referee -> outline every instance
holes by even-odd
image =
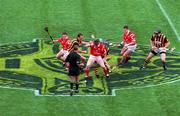
[[[76,92],[74,93],[78,93],[79,91],[79,82],[80,68],[84,66],[82,65],[84,64],[80,63],[81,59],[81,57],[78,53],[78,47],[80,46],[76,45],[73,47],[73,49],[67,57],[65,61],[67,63],[69,63],[69,68],[70,84],[70,90],[71,88],[70,93],[71,97],[72,96],[74,91]],[[75,83],[75,90],[73,90],[73,87]]]
[[[143,66],[139,69],[142,70],[147,66],[147,65],[150,61],[153,56],[159,54],[160,54],[161,59],[164,71],[165,70],[167,70],[166,63],[166,50],[167,48],[170,44],[169,40],[167,38],[164,34],[162,34],[160,29],[157,29],[152,36],[150,40],[151,47],[151,51],[145,60]]]

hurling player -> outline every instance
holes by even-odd
[[[68,55],[69,54],[68,49],[70,45],[70,40],[67,33],[65,32],[63,32],[61,37],[57,40],[53,40],[53,43],[60,43],[62,48],[57,54],[56,56],[58,60],[59,59],[63,61],[65,61],[65,60]]]
[[[147,65],[150,61],[153,56],[159,54],[160,54],[161,60],[163,67],[164,70],[167,70],[166,63],[166,50],[167,48],[170,44],[169,40],[167,38],[164,34],[162,34],[160,29],[157,29],[152,36],[150,40],[151,50],[151,52],[150,52],[145,60],[143,66],[139,69],[143,70]]]
[[[126,25],[123,27],[124,31],[123,39],[122,43],[123,47],[121,51],[122,58],[118,61],[118,65],[124,65],[122,64],[129,62],[127,61],[132,58],[131,57],[132,54],[135,50],[137,46],[136,41],[136,35],[132,32],[130,31],[127,25]]]

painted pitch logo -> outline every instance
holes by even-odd
[[[8,44],[0,46],[0,86],[7,87],[11,87],[32,89],[39,90],[41,95],[69,95],[69,77],[67,76],[67,72],[60,61],[55,58],[55,54],[58,52],[59,46],[50,44],[44,40],[35,40],[37,41],[14,44]],[[148,68],[143,71],[140,71],[139,68],[142,64],[145,58],[149,51],[149,47],[141,46],[139,45],[136,51],[133,55],[133,58],[128,63],[121,67],[116,67],[116,63],[118,56],[119,58],[120,49],[113,47],[110,48],[110,55],[111,59],[109,61],[111,68],[112,72],[109,79],[103,78],[103,71],[98,67],[98,73],[100,74],[100,78],[95,78],[93,68],[90,74],[92,78],[89,84],[84,81],[85,74],[83,72],[80,76],[80,91],[79,95],[111,95],[113,89],[129,88],[134,87],[142,87],[144,86],[161,84],[175,81],[180,79],[180,70],[179,65],[180,53],[167,53],[167,59],[168,71],[163,71],[159,57],[155,57],[149,65]],[[85,55],[88,59],[88,54],[84,54]]]

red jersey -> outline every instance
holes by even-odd
[[[94,56],[103,56],[101,55],[105,54],[105,48],[104,44],[100,43],[97,45],[96,46],[94,42],[91,42],[90,45],[90,54]]]
[[[129,31],[128,33],[124,33],[123,40],[124,43],[126,44],[133,43],[134,43],[135,46],[136,42],[136,35],[132,32]],[[130,44],[132,45],[134,44]]]
[[[109,55],[109,50],[107,46],[103,43],[101,44],[103,44],[103,48],[102,53],[104,55]]]
[[[70,44],[70,40],[67,36],[63,36],[57,40],[59,41],[57,42],[61,43],[62,48],[65,50],[67,50],[69,48]]]

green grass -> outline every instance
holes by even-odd
[[[43,115],[53,115],[57,116],[62,115],[62,116],[69,115],[67,116],[73,115],[77,115],[77,116],[81,115],[94,116],[107,116],[111,115],[116,116],[150,116],[148,115],[155,116],[178,116],[180,113],[180,103],[178,102],[180,99],[180,84],[178,81],[177,83],[166,85],[161,86],[138,89],[123,90],[117,91],[117,96],[115,97],[58,97],[40,97],[34,96],[34,92],[19,90],[4,89],[0,88],[1,94],[0,98],[1,100],[0,108],[1,106],[1,116],[14,115],[22,115],[20,116],[34,115],[38,116]]]
[[[84,32],[85,37],[89,37],[91,33],[95,33],[97,36],[109,38],[114,41],[120,41],[120,37],[122,36],[122,28],[124,24],[128,24],[133,31],[137,34],[138,43],[142,43],[149,44],[149,40],[155,28],[160,27],[165,34],[171,41],[171,46],[175,46],[179,49],[177,38],[171,28],[155,1],[155,0],[148,1],[138,0],[121,0],[123,1],[116,0],[110,1],[112,2],[101,0],[85,0],[60,0],[62,1],[54,0],[44,0],[42,1],[34,0],[30,2],[27,0],[20,1],[12,0],[4,1],[6,0],[1,0],[1,7],[0,9],[1,13],[1,17],[0,22],[1,26],[0,30],[1,34],[1,43],[5,43],[12,42],[32,40],[32,38],[42,38],[46,37],[46,33],[44,33],[43,28],[48,25],[53,36],[56,33],[59,37],[61,32],[65,31],[69,32],[69,33],[72,38],[75,37],[78,32]],[[179,20],[180,16],[178,15],[179,2],[172,1],[168,0],[167,1],[163,0],[163,1],[160,0],[175,25],[177,32],[180,28]]]
[[[110,1],[106,0],[35,0],[31,1],[27,0],[0,0],[1,7],[0,8],[1,15],[0,16],[0,44],[19,42],[30,41],[34,38],[46,38],[47,34],[43,30],[44,26],[48,26],[52,35],[56,34],[58,38],[61,32],[66,31],[68,32],[71,38],[74,38],[78,32],[84,33],[85,38],[89,38],[90,34],[93,33],[99,37],[110,38],[111,41],[120,42],[122,35],[122,28],[124,24],[128,24],[133,31],[137,34],[137,38],[138,44],[142,44],[149,45],[149,40],[153,32],[157,27],[161,28],[163,33],[168,37],[171,42],[170,48],[176,46],[176,51],[180,51],[179,41],[158,6],[154,0],[144,1],[146,0],[114,0]],[[29,91],[17,90],[0,88],[0,116],[11,116],[18,115],[25,116],[29,115],[34,116],[34,115],[38,116],[45,115],[43,116],[55,115],[60,116],[73,115],[82,116],[80,115],[117,116],[179,116],[180,114],[180,88],[180,82],[179,82],[153,87],[137,89],[126,89],[117,91],[117,96],[113,97],[84,97],[59,97],[55,96],[47,97],[41,97],[35,96],[33,92]],[[7,70],[10,71],[16,71],[19,73],[26,73],[35,75],[37,74],[43,78],[45,74],[40,66],[33,71],[35,63],[32,63],[31,60],[36,58],[51,57],[56,55],[47,47],[46,51],[39,52],[33,56],[29,55],[25,56],[18,56],[15,58],[21,58],[23,62],[21,69]],[[180,17],[179,13],[180,5],[180,0],[159,0],[163,6],[176,28],[177,32],[180,33],[180,22],[179,24]],[[47,70],[44,71],[48,72],[46,76],[53,78],[48,78],[49,87],[54,86],[54,77],[60,73],[53,73]],[[176,63],[170,60],[172,68],[174,65],[173,71],[180,67],[178,60],[179,56],[178,55]],[[0,58],[0,71],[5,70],[4,65],[5,58]],[[123,73],[129,69],[125,67],[121,69],[120,76],[124,76]],[[100,86],[100,81],[96,81],[95,86]],[[137,75],[134,80],[138,79],[139,75],[137,71]],[[162,76],[157,77],[157,82],[159,77],[166,78]],[[137,66],[132,68],[137,70]],[[159,67],[156,71],[161,70]],[[145,56],[141,56],[141,58],[145,58]],[[143,72],[149,74],[150,72]],[[177,70],[178,76],[179,79],[179,74]]]

